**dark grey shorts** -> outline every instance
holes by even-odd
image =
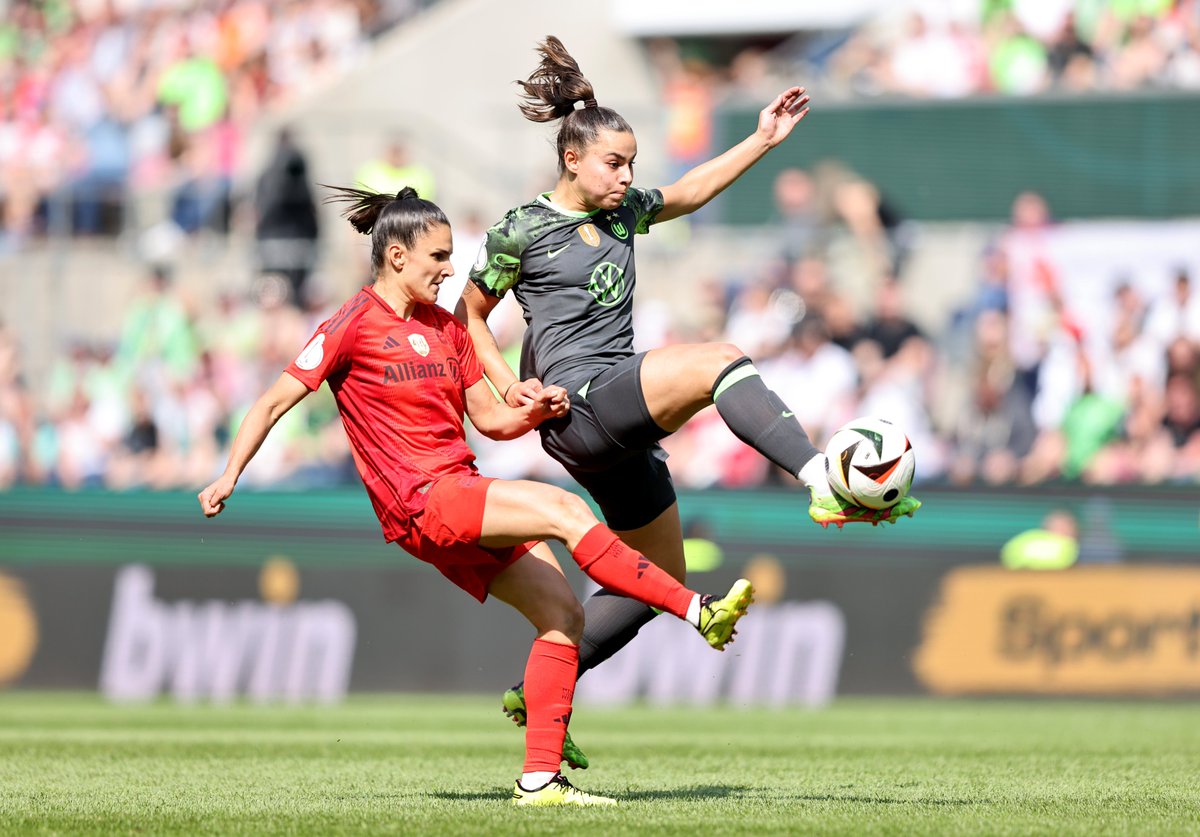
[[[641,353],[611,366],[591,379],[570,385],[571,409],[565,418],[543,423],[540,428],[543,447],[586,489],[600,507],[606,522],[613,529],[623,530],[636,529],[651,522],[675,502],[676,497],[665,454],[658,442],[670,434],[653,422],[640,383],[641,366],[645,355]]]

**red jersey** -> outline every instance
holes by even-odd
[[[465,389],[484,377],[466,327],[438,306],[417,303],[410,319],[404,320],[370,288],[364,288],[323,324],[286,371],[313,391],[326,381],[334,395],[357,467],[388,541],[396,541],[409,526],[411,518],[423,509],[430,480],[451,474],[475,474],[474,455],[464,438]]]

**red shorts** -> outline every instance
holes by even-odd
[[[425,510],[412,521],[411,528],[396,542],[409,553],[435,567],[452,582],[482,602],[487,598],[489,585],[500,573],[529,551],[538,542],[534,541],[513,547],[491,548],[479,546],[487,491],[494,479],[475,475],[452,475],[435,480],[427,491]]]

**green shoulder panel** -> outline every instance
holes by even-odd
[[[519,281],[522,254],[530,239],[530,227],[524,220],[526,207],[518,207],[510,211],[496,224],[488,230],[475,263],[469,273],[470,279],[495,296],[501,297]]]
[[[623,203],[633,209],[636,217],[635,234],[646,234],[665,205],[661,191],[657,189],[644,190],[631,187],[627,192]]]

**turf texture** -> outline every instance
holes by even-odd
[[[1200,834],[1200,703],[1039,702],[845,699],[821,711],[578,709],[571,730],[594,766],[570,776],[582,789],[619,797],[616,809],[513,809],[507,798],[521,763],[521,736],[499,711],[499,698],[451,696],[363,696],[333,708],[126,706],[110,706],[91,694],[0,692],[0,834],[265,834],[712,835],[735,834]]]

